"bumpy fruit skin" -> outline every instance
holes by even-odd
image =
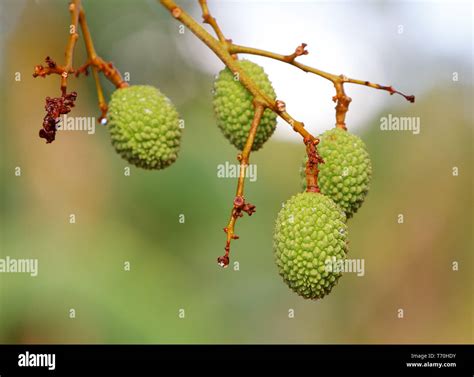
[[[308,299],[317,299],[322,298],[329,293],[337,282],[341,274],[336,268],[330,269],[326,268],[328,263],[343,263],[347,251],[346,247],[347,229],[345,214],[332,200],[322,194],[304,192],[291,197],[280,211],[277,217],[273,240],[274,255],[279,272],[288,286],[299,295]]]
[[[180,145],[181,131],[179,124],[179,116],[171,101],[156,88],[152,86],[142,86],[138,85],[116,90],[112,94],[108,112],[108,127],[114,148],[124,159],[138,167],[146,169],[162,169],[172,164],[177,158]]]
[[[213,103],[214,109],[217,119],[217,123],[224,135],[234,146],[240,150],[244,148],[254,115],[253,97],[243,85],[237,80],[232,72],[228,68],[224,68],[219,74],[214,84],[214,94]],[[245,60],[238,61],[243,70],[267,96],[274,100],[276,99],[276,95],[271,83],[263,68],[252,62]],[[276,126],[276,114],[266,108],[257,130],[252,150],[255,151],[261,148],[264,143],[270,138],[274,131]]]
[[[334,128],[325,132],[319,136],[320,142],[318,146],[318,150],[325,162],[319,165],[320,173],[319,171],[318,183],[322,194],[328,196],[343,209],[346,214],[347,218],[352,217],[357,211],[362,204],[369,190],[369,186],[372,174],[372,170],[371,161],[364,142],[357,136],[338,128]],[[302,186],[306,190],[305,168],[307,159],[307,155],[303,161],[301,170]]]

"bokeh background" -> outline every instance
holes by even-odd
[[[175,103],[185,123],[180,157],[172,167],[155,173],[132,168],[130,177],[123,174],[127,164],[112,149],[106,127],[97,126],[96,133],[64,132],[50,146],[37,136],[44,114],[44,97],[59,95],[59,77],[32,78],[33,67],[49,55],[62,63],[70,19],[65,0],[0,0],[1,211],[1,257],[39,258],[39,276],[0,273],[0,343],[471,343],[473,339],[473,240],[472,165],[473,91],[472,2],[350,2],[210,1],[210,6],[226,34],[238,43],[289,54],[300,42],[307,42],[310,53],[299,60],[334,73],[385,84],[417,96],[415,105],[377,90],[347,85],[346,91],[353,99],[347,121],[349,129],[364,139],[372,157],[374,172],[370,195],[358,214],[350,221],[350,257],[365,259],[365,276],[346,273],[330,295],[318,302],[305,301],[289,290],[277,273],[272,254],[273,222],[282,203],[299,190],[299,166],[305,148],[287,125],[279,124],[276,135],[250,160],[257,165],[257,180],[246,185],[247,199],[258,206],[256,214],[237,223],[240,240],[233,243],[232,259],[239,262],[240,271],[219,268],[214,261],[223,251],[225,236],[222,230],[228,219],[236,181],[217,177],[217,165],[235,161],[236,152],[217,129],[211,105],[213,76],[224,66],[188,31],[180,35],[179,24],[154,0],[83,0],[97,51],[124,72],[130,72],[131,83],[156,85]],[[331,83],[278,62],[249,57],[264,66],[290,113],[305,123],[310,131],[317,134],[334,125]],[[93,78],[70,79],[69,88],[80,93],[73,116],[99,116]],[[388,115],[421,117],[421,133],[380,131],[380,118]],[[76,67],[86,61],[83,41],[79,40],[74,63]],[[197,2],[182,1],[182,5],[200,20]],[[103,79],[108,96],[114,88]],[[69,214],[76,214],[76,224],[69,224]],[[76,309],[76,319],[69,318],[69,309]],[[405,223],[397,224],[398,215],[404,214]],[[131,271],[124,271],[124,262],[130,261]],[[22,175],[15,177],[14,168],[21,167]],[[185,318],[179,318],[179,309],[185,309]],[[404,318],[398,318],[398,309],[404,309]],[[453,167],[459,168],[459,176],[453,176]],[[459,271],[453,271],[453,262],[459,263]]]

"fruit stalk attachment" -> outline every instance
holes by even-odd
[[[113,66],[112,62],[108,62],[98,56],[96,52],[83,8],[81,8],[79,15],[79,20],[88,57],[88,61],[77,70],[76,77],[83,73],[87,75],[89,67],[92,67],[92,71],[96,87],[98,98],[98,102],[101,113],[99,120],[99,122],[105,124],[108,107],[103,94],[103,90],[100,81],[99,72],[102,72],[108,80],[114,84],[116,88],[124,88],[129,86],[128,83],[123,80],[119,71]]]
[[[306,146],[307,159],[305,171],[306,177],[306,181],[307,185],[306,192],[314,192],[319,193],[320,189],[318,183],[318,178],[319,172],[318,165],[325,162],[319,154],[317,150],[317,146],[320,142],[319,138],[312,140],[309,138],[305,138],[304,142]]]

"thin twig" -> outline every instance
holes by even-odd
[[[216,19],[210,14],[209,9],[207,4],[207,0],[199,0],[199,3],[201,7],[202,11],[203,22],[208,24],[211,26],[215,33],[221,43],[226,43],[226,39],[220,28],[217,23]]]
[[[129,85],[122,78],[120,73],[112,64],[105,61],[96,53],[92,38],[88,26],[84,10],[81,8],[79,15],[79,20],[82,31],[88,57],[87,63],[77,70],[77,74],[85,71],[87,75],[87,69],[91,66],[96,88],[98,99],[98,103],[101,113],[101,117],[97,120],[101,123],[107,123],[106,115],[108,110],[108,106],[105,100],[101,83],[100,82],[99,72],[103,72],[107,79],[108,79],[118,88],[123,88]]]
[[[319,166],[320,163],[324,163],[324,161],[317,151],[317,146],[320,142],[319,138],[313,141],[309,139],[304,140],[306,147],[307,159],[306,168],[305,170],[307,186],[306,191],[320,193],[319,183],[318,185]]]
[[[300,55],[309,53],[305,50],[306,44],[297,47],[294,54],[288,55],[283,55],[264,50],[234,44],[232,43],[227,45],[228,51],[232,54],[248,54],[257,55],[281,61],[294,66],[306,72],[309,72],[324,78],[332,82],[336,90],[336,94],[333,98],[333,101],[336,102],[336,127],[346,129],[345,118],[351,98],[346,95],[344,89],[344,84],[348,83],[366,86],[372,88],[387,91],[392,95],[398,94],[404,97],[408,102],[415,102],[415,96],[411,95],[406,95],[401,92],[396,90],[391,86],[386,86],[366,81],[348,78],[344,75],[338,75],[326,72],[310,66],[298,62],[294,59]]]
[[[283,55],[259,49],[238,45],[232,43],[228,47],[230,53],[235,54],[241,53],[261,56],[284,62],[294,66],[306,72],[312,73],[329,80],[334,83],[338,82],[341,83],[349,83],[366,86],[376,89],[388,91],[391,94],[398,94],[404,97],[408,102],[414,102],[414,96],[406,95],[401,92],[395,90],[390,86],[385,86],[367,81],[352,79],[342,75],[338,75],[326,72],[313,67],[309,66],[288,58],[290,55]]]
[[[69,8],[71,15],[70,35],[65,55],[66,56],[66,60],[64,68],[64,71],[61,75],[61,90],[63,94],[66,94],[67,86],[67,80],[68,74],[73,72],[73,55],[76,42],[79,36],[77,32],[79,16],[79,12],[81,5],[79,0],[74,0],[69,6]]]
[[[65,65],[58,64],[48,56],[45,60],[47,66],[39,65],[35,66],[34,70],[33,77],[45,77],[52,74],[57,74],[61,76],[61,89],[62,97],[66,97],[67,87],[67,81],[69,74],[73,73],[77,76],[83,73],[87,75],[89,67],[91,68],[95,82],[98,98],[99,107],[101,112],[101,116],[99,122],[106,120],[107,106],[100,81],[99,72],[102,72],[108,80],[112,82],[117,88],[123,88],[128,86],[128,83],[123,80],[119,71],[115,68],[111,62],[107,62],[96,53],[83,9],[80,0],[74,0],[69,5],[69,10],[71,14],[70,34],[66,48],[65,55]],[[78,31],[80,25],[88,56],[88,61],[82,66],[75,70],[73,67],[73,56],[77,40],[79,36]],[[54,141],[53,133],[48,138],[49,142]],[[49,128],[50,134],[54,131],[51,124]]]
[[[255,109],[254,116],[244,148],[237,158],[240,163],[239,175],[236,193],[233,203],[231,214],[228,225],[224,230],[227,235],[225,250],[225,255],[218,258],[218,264],[223,267],[227,267],[229,263],[230,245],[231,241],[239,238],[235,234],[235,224],[238,218],[243,216],[243,211],[250,215],[255,212],[255,206],[245,201],[244,194],[244,188],[246,169],[249,163],[250,154],[261,118],[266,108],[261,103],[255,102],[254,105]]]
[[[83,34],[83,38],[85,43],[86,49],[88,56],[88,60],[85,66],[90,66],[94,67],[99,71],[103,73],[107,79],[113,83],[117,88],[123,88],[129,86],[128,83],[123,80],[121,75],[119,71],[115,68],[111,62],[107,62],[99,56],[97,54],[95,50],[90,32],[88,26],[83,8],[81,8],[79,15],[79,21]]]
[[[49,56],[45,59],[46,67],[41,65],[35,66],[34,70],[33,77],[44,77],[48,75],[55,74],[61,75],[60,86],[62,95],[65,96],[67,91],[67,79],[69,74],[75,72],[72,65],[74,52],[77,40],[79,36],[77,32],[80,7],[80,0],[74,0],[69,5],[69,10],[71,14],[71,20],[69,36],[65,51],[65,63],[63,66],[55,63]]]

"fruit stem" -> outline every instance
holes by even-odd
[[[226,239],[225,254],[217,259],[219,265],[223,267],[227,267],[229,263],[230,245],[231,241],[238,238],[235,234],[235,224],[238,218],[243,216],[242,212],[246,212],[250,217],[255,211],[255,206],[245,201],[244,196],[245,173],[249,162],[250,155],[255,138],[256,133],[265,109],[264,105],[254,100],[254,115],[246,142],[241,153],[238,154],[237,158],[240,163],[240,167],[235,199],[234,200],[228,225],[224,230],[227,235]]]
[[[69,4],[69,10],[71,14],[70,34],[65,54],[66,60],[63,73],[61,75],[61,91],[64,96],[67,91],[67,78],[69,73],[73,72],[72,64],[74,51],[77,40],[79,36],[77,32],[79,16],[80,4],[80,0],[75,0]]]
[[[305,172],[307,185],[306,192],[314,192],[319,193],[320,189],[318,183],[318,179],[319,171],[318,166],[320,163],[324,163],[324,161],[317,151],[317,146],[320,141],[319,139],[313,140],[309,139],[305,139],[304,142],[306,146],[307,160]]]
[[[88,62],[84,65],[95,67],[99,71],[103,73],[107,79],[113,83],[117,88],[122,88],[127,87],[130,85],[122,79],[121,73],[118,70],[111,62],[107,62],[99,56],[96,53],[90,31],[89,30],[84,10],[81,8],[79,16],[79,20],[81,28],[83,32],[83,37],[85,44],[88,56]]]
[[[88,61],[81,67],[77,70],[76,74],[86,71],[91,66],[96,88],[99,107],[101,111],[101,115],[99,119],[99,123],[106,119],[108,107],[104,97],[102,86],[100,82],[99,72],[103,72],[107,79],[113,83],[118,88],[128,87],[128,83],[123,80],[119,71],[109,62],[104,61],[101,57],[97,55],[93,42],[90,31],[88,26],[84,9],[81,7],[79,14],[79,20],[88,57]]]
[[[60,83],[60,88],[62,96],[65,96],[67,92],[67,79],[69,74],[74,72],[72,64],[75,46],[79,36],[77,32],[80,7],[80,0],[73,0],[69,5],[69,9],[71,16],[70,32],[65,51],[65,62],[64,66],[56,64],[51,58],[47,57],[46,60],[47,66],[37,65],[34,69],[33,77],[44,77],[51,74],[57,74],[61,76]]]
[[[207,0],[199,0],[199,4],[200,4],[202,10],[202,14],[203,22],[208,24],[211,26],[219,40],[222,44],[226,44],[227,43],[226,39],[219,26],[217,23],[216,19],[211,15],[208,7]]]
[[[336,95],[332,99],[336,104],[335,108],[336,112],[336,127],[347,131],[345,120],[346,114],[349,109],[349,105],[352,99],[346,95],[344,89],[343,82],[338,81],[334,83],[336,91]],[[341,79],[344,80],[343,74]]]

